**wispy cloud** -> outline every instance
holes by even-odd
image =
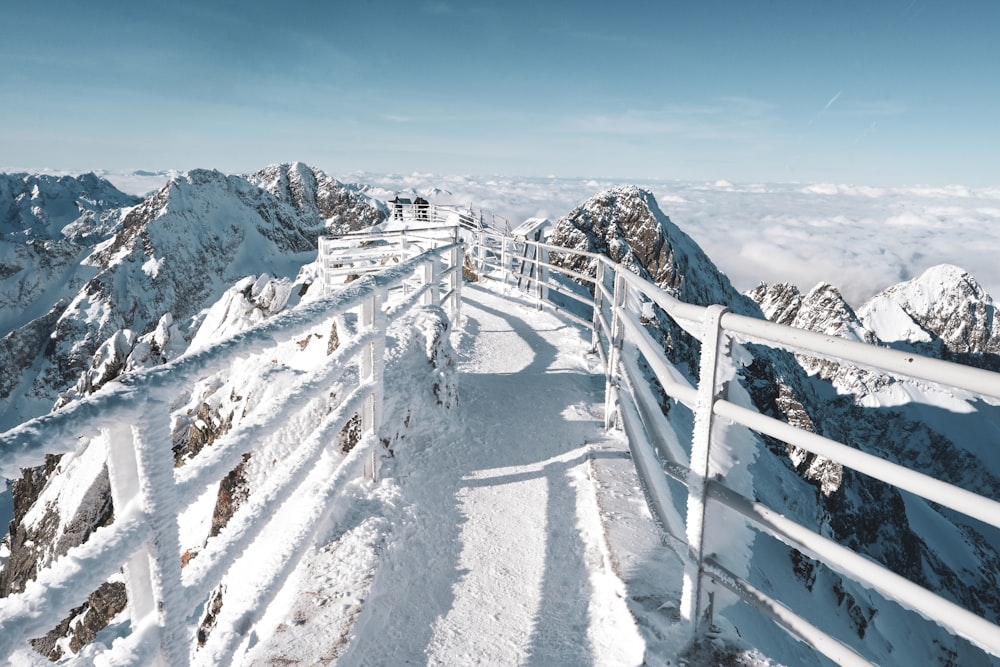
[[[903,104],[893,101],[884,100],[880,101],[861,101],[846,103],[838,105],[837,113],[861,116],[890,116],[899,115],[905,113],[907,109]]]
[[[380,114],[380,118],[386,121],[394,123],[410,123],[416,121],[415,117],[395,114]]]
[[[441,1],[437,1],[433,2],[425,2],[421,9],[426,13],[434,15],[443,15],[453,13],[453,8],[449,3]]]
[[[836,93],[826,104],[824,107],[824,110],[829,110],[832,105],[841,97],[843,91],[841,90]]]
[[[775,106],[763,100],[740,97],[726,97],[705,105],[668,105],[655,109],[631,109],[620,112],[584,115],[571,119],[570,126],[581,131],[615,135],[683,135],[694,138],[707,139],[731,138],[745,133],[746,128],[766,123]]]

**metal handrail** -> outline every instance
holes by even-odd
[[[702,372],[716,367],[716,357],[725,355],[729,340],[758,343],[793,352],[848,363],[898,378],[934,383],[991,399],[1000,399],[1000,374],[942,360],[817,333],[729,312],[722,306],[701,306],[684,302],[603,255],[518,238],[517,244],[534,246],[552,256],[589,258],[596,275],[586,275],[551,262],[540,253],[516,258],[520,264],[532,264],[536,283],[530,291],[540,307],[551,308],[538,284],[557,285],[549,273],[589,285],[593,291],[591,326],[596,349],[605,365],[608,390],[606,412],[611,423],[617,414],[625,431],[652,512],[674,543],[686,545],[680,552],[688,561],[682,612],[697,634],[704,628],[707,602],[703,584],[708,572],[718,579],[722,570],[691,539],[701,540],[700,529],[712,530],[704,524],[706,502],[721,503],[740,512],[748,520],[868,588],[872,588],[996,656],[1000,656],[1000,626],[993,623],[798,524],[759,503],[743,500],[709,478],[709,469],[692,470],[663,437],[671,429],[649,393],[636,389],[648,381],[629,356],[641,355],[667,395],[695,410],[703,444],[699,454],[703,466],[710,448],[717,444],[708,424],[712,414],[791,444],[1000,529],[1000,502],[721,399],[712,381],[694,388],[669,361],[632,310],[637,302],[648,301],[660,307],[675,323],[701,342]],[[819,630],[787,608],[776,609],[772,600],[745,580],[731,574],[725,582],[715,582],[736,593],[795,636],[842,664],[868,664],[857,652]],[[681,527],[660,480],[665,473],[684,482],[690,489],[685,530]],[[514,270],[508,249],[513,241],[485,231],[477,239],[489,238],[502,249],[499,256],[487,257],[483,268],[496,272],[504,282]],[[659,449],[661,465],[657,469],[649,463]],[[771,517],[763,525],[759,517]]]

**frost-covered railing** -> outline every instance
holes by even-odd
[[[451,240],[342,286],[239,335],[156,368],[124,376],[90,396],[0,435],[0,475],[18,478],[21,468],[43,464],[46,454],[78,453],[88,438],[100,438],[105,447],[115,514],[112,524],[96,529],[87,540],[41,570],[22,592],[0,600],[0,664],[6,664],[16,651],[22,660],[45,662],[27,646],[27,639],[44,635],[103,583],[124,571],[130,621],[129,633],[98,654],[96,645],[74,657],[70,664],[228,664],[306,551],[308,542],[333,506],[332,500],[375,456],[381,405],[383,354],[387,326],[412,306],[459,299],[462,247]],[[264,353],[282,341],[293,340],[351,310],[360,310],[356,335],[342,342],[320,367],[298,377],[282,401],[234,428],[181,467],[175,467],[171,436],[171,402],[200,379],[226,370],[238,358]],[[181,513],[291,419],[310,419],[311,434],[295,446],[262,487],[248,497],[217,536],[211,537],[197,556],[183,566],[178,521]],[[210,596],[239,558],[265,559],[270,569],[237,620],[227,627],[216,626],[204,646],[197,647],[194,638],[200,613]],[[273,515],[300,487],[307,488],[312,501],[293,526],[282,525],[282,534],[293,538],[273,544],[264,538]],[[338,435],[355,415],[361,416],[361,440],[344,456],[337,445]],[[334,410],[302,410],[337,382],[345,388]],[[451,286],[444,299],[441,281]]]
[[[601,356],[607,372],[607,426],[623,426],[651,509],[677,552],[687,559],[681,613],[698,634],[711,622],[713,586],[728,589],[775,621],[792,635],[841,664],[870,664],[867,660],[743,578],[725,569],[704,547],[706,534],[714,528],[704,520],[709,502],[724,506],[761,530],[844,575],[931,620],[994,655],[1000,657],[1000,627],[760,503],[729,489],[710,464],[711,451],[716,442],[711,423],[717,418],[739,424],[838,463],[1000,529],[1000,502],[767,416],[723,398],[722,381],[733,341],[752,342],[956,388],[1000,400],[1000,374],[795,328],[732,313],[720,305],[705,307],[684,303],[602,255],[537,243],[533,259],[524,259],[523,243],[532,243],[482,231],[472,252],[481,269],[499,271],[504,281],[525,274],[512,264],[513,258],[536,263],[535,280],[522,284],[542,307],[553,307],[593,331],[593,347]],[[643,309],[654,303],[701,343],[700,382],[694,387],[666,358],[661,347],[642,323]],[[640,364],[647,366],[668,396],[691,408],[696,419],[689,453],[678,444]],[[585,274],[550,263],[548,254],[587,256],[596,275]],[[675,509],[667,483],[668,477],[686,485],[688,497],[685,518]],[[592,293],[575,290],[568,281],[552,280],[551,271],[589,286]],[[559,293],[564,307],[553,306],[553,293]]]

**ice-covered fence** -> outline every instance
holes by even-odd
[[[708,503],[717,503],[790,546],[929,619],[996,656],[1000,656],[1000,627],[728,487],[710,464],[712,447],[720,445],[711,422],[718,417],[796,446],[1000,529],[1000,502],[794,426],[724,399],[720,378],[732,368],[732,341],[753,342],[953,388],[1000,400],[1000,374],[742,316],[717,305],[705,307],[684,303],[604,256],[482,232],[476,237],[484,247],[474,254],[505,281],[524,274],[523,263],[534,263],[536,279],[529,292],[541,307],[553,307],[594,331],[594,346],[607,368],[607,426],[623,426],[651,509],[677,552],[687,558],[681,612],[697,634],[710,622],[713,586],[729,589],[796,637],[841,664],[870,664],[863,657],[715,560],[704,548],[706,534],[714,528],[704,522]],[[655,303],[677,324],[701,342],[700,385],[694,386],[666,359],[661,346],[642,323],[643,308]],[[639,360],[651,371],[667,395],[692,409],[696,420],[689,452],[678,444]],[[549,262],[549,254],[586,256],[595,274],[584,274]],[[686,485],[688,498],[684,518],[675,507],[667,485],[668,477]],[[565,280],[553,280],[552,272],[585,284],[590,291],[580,292]],[[549,295],[560,294],[562,306],[555,306]],[[536,245],[534,252],[524,252],[523,244]]]
[[[358,476],[376,449],[382,390],[382,356],[387,325],[419,303],[459,302],[463,249],[451,239],[422,250],[416,246],[400,249],[395,264],[340,287],[327,286],[327,293],[239,335],[156,368],[124,376],[91,396],[0,435],[0,475],[16,478],[21,468],[43,464],[45,455],[73,453],[95,436],[105,444],[116,518],[47,567],[22,592],[0,600],[0,663],[22,648],[28,656],[27,638],[44,635],[103,582],[124,570],[130,617],[130,635],[115,640],[111,648],[95,657],[103,664],[227,664],[293,569],[317,527],[332,508],[330,502],[315,502],[296,525],[284,528],[294,539],[277,545],[259,539],[275,511],[301,484],[315,485],[313,496],[330,501],[346,481]],[[177,469],[171,446],[170,402],[200,379],[225,370],[237,358],[263,353],[282,341],[292,340],[352,309],[360,310],[358,334],[346,341],[322,365],[297,379],[282,400],[235,428]],[[346,394],[334,409],[310,425],[312,432],[276,470],[265,485],[246,500],[218,535],[209,539],[204,549],[182,569],[178,524],[180,514],[316,396],[337,382],[347,383]],[[239,557],[257,555],[275,563],[269,579],[255,593],[254,602],[231,628],[215,628],[206,646],[196,649],[192,640],[200,609]],[[345,457],[327,456],[342,429],[355,414],[361,414],[362,439]],[[91,664],[96,658],[88,652],[75,657],[73,664]],[[343,379],[351,366],[358,367],[357,381]]]

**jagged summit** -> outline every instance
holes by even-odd
[[[603,254],[685,301],[702,305],[725,303],[736,312],[752,313],[758,310],[735,290],[728,279],[693,239],[672,222],[661,210],[651,192],[633,184],[613,188],[597,194],[559,220],[550,240],[556,245]],[[568,262],[567,267],[593,275],[593,268],[579,259]]]
[[[199,322],[199,314],[217,301],[234,282],[265,273],[277,279],[294,280],[301,266],[314,259],[319,234],[357,228],[386,217],[377,201],[301,163],[270,167],[249,178],[227,175],[215,170],[196,169],[176,176],[140,203],[128,197],[129,206],[108,212],[116,221],[114,234],[92,246],[75,245],[59,255],[63,275],[76,276],[56,289],[37,289],[35,302],[15,304],[34,319],[13,322],[11,335],[0,344],[0,398],[10,398],[8,418],[26,419],[51,406],[58,393],[76,385],[102,344],[121,331],[133,332],[121,340],[138,341],[162,325],[161,319],[169,313],[172,330],[189,342]],[[34,266],[41,268],[55,253],[42,253]],[[39,349],[38,340],[52,340],[46,349]],[[43,270],[25,271],[36,280]]]
[[[762,312],[767,319],[778,323],[851,340],[870,341],[873,337],[865,329],[855,312],[843,297],[839,289],[827,282],[820,282],[804,296],[796,286],[789,283],[761,284],[747,292],[747,296],[760,305]]]
[[[858,312],[862,320],[881,340],[889,342],[902,341],[927,344],[940,348],[939,352],[951,355],[1000,355],[1000,328],[997,324],[997,310],[992,298],[967,271],[956,266],[944,264],[931,267],[913,279],[890,287],[871,298]]]
[[[304,163],[296,162],[269,166],[248,177],[248,181],[273,195],[279,200],[292,206],[305,215],[311,215],[324,222],[329,231],[336,233],[355,231],[377,224],[388,217],[388,208],[385,203],[365,195],[359,187],[345,184]]]

